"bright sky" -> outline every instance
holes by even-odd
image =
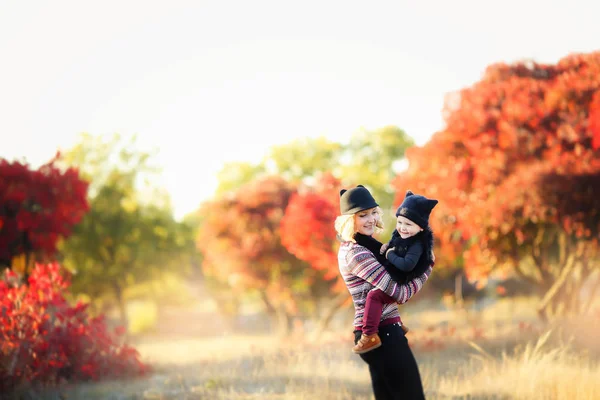
[[[0,0],[0,157],[25,159],[35,166],[51,158],[57,149],[72,147],[81,131],[97,135],[138,134],[141,149],[158,148],[163,183],[171,194],[177,217],[192,211],[216,189],[215,173],[226,160],[258,161],[271,145],[286,143],[295,138],[322,135],[343,143],[356,129],[396,124],[421,143],[442,126],[441,111],[445,94],[476,82],[488,64],[499,61],[510,62],[525,58],[552,63],[572,52],[600,49],[600,2],[575,0],[435,1],[260,1],[81,1],[45,1]]]

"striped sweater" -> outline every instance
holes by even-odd
[[[390,276],[369,250],[364,247],[353,242],[342,242],[339,249],[338,256],[339,269],[346,285],[352,297],[355,309],[354,326],[360,330],[363,322],[364,309],[367,295],[370,290],[377,288],[395,299],[398,303],[384,304],[381,320],[399,321],[400,317],[397,304],[402,304],[407,301],[422,288],[432,271],[431,266],[422,274],[404,284],[400,284],[392,280]]]

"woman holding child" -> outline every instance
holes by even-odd
[[[433,257],[429,242],[430,231],[427,225],[429,214],[437,202],[408,192],[405,200],[396,213],[398,221],[397,227],[398,233],[387,245],[382,245],[371,236],[382,228],[381,211],[378,204],[367,189],[360,185],[354,188],[340,191],[340,215],[335,222],[335,228],[341,241],[338,256],[339,269],[353,299],[355,310],[354,324],[355,346],[353,350],[368,364],[374,393],[376,399],[425,399],[418,367],[405,336],[397,305],[405,303],[422,288],[432,271]],[[394,247],[395,240],[409,240],[400,256]],[[401,276],[395,275],[394,269],[399,269],[405,273]],[[367,323],[375,318],[379,319],[372,326]],[[367,335],[363,330],[374,330]],[[422,235],[426,240],[417,240]],[[401,264],[398,257],[404,258]],[[384,260],[395,261],[390,264]]]

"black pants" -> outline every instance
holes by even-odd
[[[359,356],[368,364],[371,378],[374,395],[376,400],[394,400],[399,399],[416,400],[425,398],[421,380],[417,364],[404,333],[399,324],[393,324],[379,328],[379,335],[382,342],[382,346]],[[355,344],[360,337],[361,331],[355,331]]]

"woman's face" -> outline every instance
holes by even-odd
[[[355,226],[356,231],[364,235],[370,236],[374,234],[377,221],[379,220],[380,216],[377,208],[372,208],[370,209],[361,211],[355,214],[354,218]]]

